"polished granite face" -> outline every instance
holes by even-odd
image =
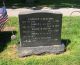
[[[19,19],[20,33],[21,41],[20,39],[21,43],[21,46],[25,47],[29,47],[44,46],[48,46],[61,44],[61,33],[62,19],[62,15],[60,14],[51,13],[41,12],[37,12],[37,13],[23,14],[19,15]]]

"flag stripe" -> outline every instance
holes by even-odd
[[[0,30],[1,30],[8,19],[8,15],[7,15],[1,19],[0,20]]]
[[[8,15],[6,15],[6,16],[1,19],[0,18],[0,23],[3,22],[8,19]]]
[[[3,7],[0,11],[3,13],[0,13],[1,14],[0,19],[0,30],[1,30],[8,19],[7,11],[5,7]]]
[[[2,20],[5,22],[0,22],[0,26],[8,20],[9,19],[6,19]]]

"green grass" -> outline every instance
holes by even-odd
[[[16,34],[17,38],[15,40],[11,40],[13,41],[7,43],[7,47],[0,53],[0,65],[80,65],[80,17],[71,17],[71,21],[70,22],[70,17],[63,17],[63,20],[62,25],[63,23],[62,28],[62,39],[68,39],[72,42],[68,44],[66,48],[67,49],[66,52],[63,53],[58,55],[52,54],[47,54],[38,56],[40,55],[36,56],[38,55],[34,55],[23,58],[19,58],[17,55],[17,45],[19,41],[19,36],[18,25],[19,27],[18,22],[18,18],[14,17],[11,17],[11,25],[16,27],[15,31],[17,32]],[[7,26],[9,26],[8,22],[6,25]]]

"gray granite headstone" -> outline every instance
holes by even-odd
[[[60,53],[64,51],[64,44],[61,43],[61,35],[62,19],[62,14],[58,13],[48,12],[37,10],[38,11],[33,11],[26,13],[28,12],[23,12],[19,14],[19,20],[20,36],[20,46],[18,47],[19,55],[20,56],[25,56],[34,54],[49,53]]]

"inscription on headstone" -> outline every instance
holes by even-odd
[[[33,12],[35,13],[24,14],[20,14],[19,17],[20,32],[21,42],[20,40],[21,47],[28,47],[26,48],[31,47],[31,48],[34,47],[35,48],[41,46],[45,47],[55,45],[61,45],[61,33],[62,19],[62,14],[51,13],[47,12]],[[34,53],[36,54],[35,51]]]

